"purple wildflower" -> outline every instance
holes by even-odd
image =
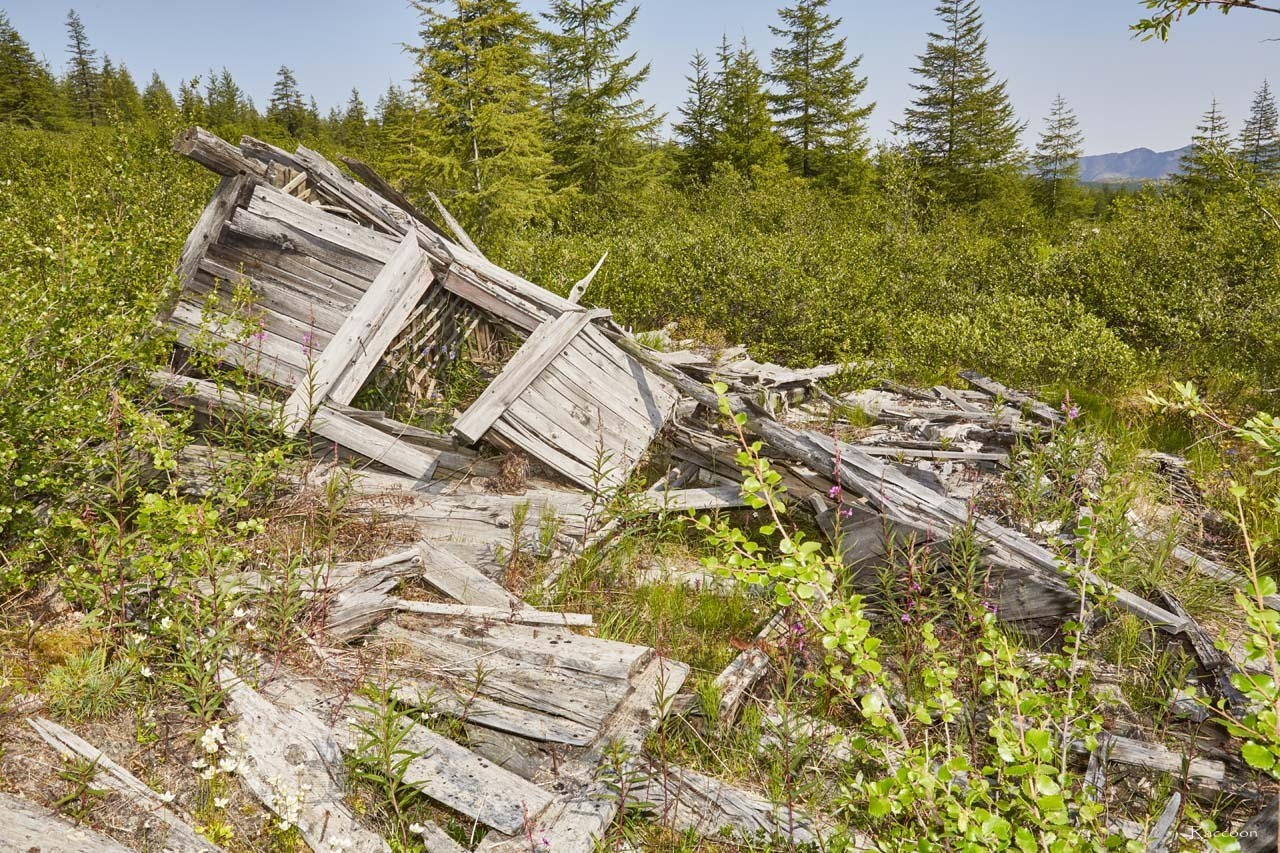
[[[902,623],[907,624],[911,622],[911,618],[910,614],[904,613],[900,616]]]
[[[841,491],[841,487],[838,485],[834,485],[828,492],[828,497],[834,500],[840,497]]]

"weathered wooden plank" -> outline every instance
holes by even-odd
[[[301,428],[313,408],[331,398],[341,404],[349,403],[372,371],[412,306],[425,291],[430,279],[421,275],[425,259],[414,238],[408,237],[402,241],[398,249],[335,334],[332,340],[311,366],[308,380],[295,389],[285,405],[285,414]],[[389,334],[380,334],[384,323],[396,326]]]
[[[340,750],[331,730],[318,718],[302,709],[279,709],[228,670],[222,676],[229,709],[236,716],[230,730],[238,751],[237,776],[256,798],[281,818],[295,824],[308,846],[317,853],[339,849],[375,853],[390,853],[391,848],[381,836],[362,826],[346,803]]]
[[[608,251],[606,251],[588,274],[576,283],[571,289],[567,298],[569,302],[576,304],[580,304],[581,300],[589,286],[602,267],[608,256]]]
[[[572,720],[498,702],[466,690],[465,681],[453,686],[440,682],[430,681],[402,672],[397,674],[392,698],[410,707],[419,707],[498,732],[502,732],[533,741],[584,747],[592,743],[598,731],[598,726],[579,723]]]
[[[464,561],[446,550],[426,541],[421,541],[416,546],[422,561],[422,578],[432,586],[463,604],[487,607],[510,612],[527,606],[510,592]]]
[[[176,271],[179,290],[172,298],[168,310],[162,313],[158,319],[160,323],[164,323],[182,291],[194,276],[200,262],[210,246],[218,241],[225,226],[249,183],[249,179],[240,174],[223,178],[183,245]]]
[[[483,253],[458,221],[452,216],[434,192],[428,191],[428,196],[440,214],[442,219],[461,245],[481,258],[485,257]]]
[[[391,605],[397,611],[412,614],[469,620],[508,622],[525,625],[551,625],[563,627],[592,627],[594,618],[589,614],[554,611],[538,611],[526,606],[518,609],[397,599],[393,599]]]
[[[1026,409],[1038,419],[1049,426],[1058,426],[1064,422],[1063,415],[1046,404],[1031,396],[1009,388],[972,370],[960,371],[960,376],[976,388],[994,398],[1000,398]]]
[[[1009,458],[1007,453],[957,451],[937,449],[901,447],[888,444],[882,445],[856,444],[851,445],[869,456],[894,459],[924,459],[949,460],[973,463],[985,462],[1000,465],[1007,465]]]
[[[29,718],[27,722],[48,745],[63,755],[75,755],[92,763],[98,772],[92,784],[116,792],[136,809],[164,825],[163,837],[154,840],[171,853],[221,853],[222,849],[196,833],[192,827],[168,807],[164,799],[125,768],[95,747],[72,732],[52,721],[41,718]]]
[[[348,219],[324,211],[274,187],[258,184],[246,209],[267,219],[286,224],[327,243],[364,258],[385,259],[393,255],[402,241],[352,222]]]
[[[743,650],[713,681],[720,696],[718,710],[720,720],[728,724],[735,718],[745,702],[748,692],[771,669],[771,659],[761,646],[774,643],[786,633],[787,625],[784,613],[780,611],[772,616],[758,632],[751,647]]]
[[[578,333],[590,322],[604,316],[608,316],[608,312],[586,311],[566,313],[535,330],[511,359],[499,375],[453,425],[454,432],[469,442],[477,442],[552,361],[556,359]]]
[[[1276,853],[1280,848],[1280,798],[1273,798],[1255,815],[1233,833],[1233,837],[1239,842],[1241,853]]]
[[[557,315],[544,310],[538,304],[481,277],[475,272],[458,262],[450,265],[443,282],[446,289],[479,308],[525,331],[533,331],[543,323]],[[572,305],[572,310],[581,310]]]
[[[76,825],[49,810],[16,796],[0,792],[0,849],[17,853],[133,853],[129,849],[110,838],[85,827]]]
[[[420,223],[442,238],[447,237],[444,231],[420,210],[401,192],[385,180],[366,164],[350,156],[342,156],[338,158],[348,167],[357,178],[365,183],[372,190],[387,201],[409,214]]]

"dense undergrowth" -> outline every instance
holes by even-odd
[[[960,211],[929,204],[890,160],[860,193],[834,193],[775,172],[719,173],[703,188],[656,183],[617,210],[566,212],[558,222],[510,233],[485,250],[537,282],[563,292],[607,250],[610,256],[587,298],[640,329],[677,323],[682,334],[787,363],[857,362],[856,378],[945,379],[964,366],[1083,403],[1084,423],[1019,458],[1000,509],[1021,528],[1050,522],[1071,530],[1092,569],[1141,593],[1177,583],[1188,607],[1208,617],[1231,609],[1220,589],[1197,589],[1171,572],[1158,551],[1124,533],[1124,512],[1150,497],[1136,452],[1148,444],[1187,454],[1212,506],[1239,521],[1230,543],[1239,564],[1267,583],[1278,535],[1267,421],[1234,436],[1229,426],[1272,399],[1280,368],[1280,235],[1260,212],[1267,188],[1197,198],[1154,189],[1120,199],[1089,220],[1047,223],[1016,182],[1001,199]],[[170,289],[177,251],[213,187],[211,176],[167,152],[173,128],[143,123],[62,133],[0,129],[0,289],[7,318],[0,333],[0,563],[4,590],[2,700],[35,689],[64,721],[129,720],[140,746],[155,743],[165,725],[189,733],[185,753],[148,780],[168,790],[200,768],[182,803],[209,836],[235,850],[298,850],[296,831],[236,817],[233,773],[202,757],[201,735],[217,754],[221,693],[209,670],[230,654],[279,661],[304,650],[297,633],[322,617],[298,597],[301,567],[332,556],[370,555],[376,533],[341,523],[341,488],[303,506],[279,502],[271,486],[287,454],[252,428],[224,434],[249,461],[223,467],[204,498],[187,495],[173,465],[188,424],[152,401],[141,376],[167,353],[152,320]],[[548,604],[595,613],[603,635],[652,644],[693,665],[702,710],[716,707],[711,679],[771,608],[789,606],[799,628],[775,655],[777,720],[752,707],[737,726],[674,720],[655,735],[651,755],[744,782],[786,804],[818,807],[893,849],[1100,849],[1117,844],[1060,741],[1066,733],[1088,742],[1100,725],[1080,662],[1092,656],[1129,665],[1132,706],[1165,723],[1187,664],[1120,617],[1092,636],[1093,604],[1041,655],[999,627],[986,599],[971,542],[961,535],[945,557],[904,549],[873,608],[843,586],[839,568],[786,520],[765,517],[778,495],[759,459],[747,451],[742,460],[757,485],[755,513],[692,528],[684,519],[632,520],[622,543],[607,554],[592,552],[565,570]],[[376,750],[359,769],[356,798],[407,851],[419,849],[400,816],[435,816],[422,802],[406,802],[378,770]],[[643,578],[636,570],[656,554],[687,561],[709,557],[744,585],[728,594]],[[624,809],[610,843],[630,838],[644,849],[692,850],[705,843],[657,832],[639,810]],[[218,577],[253,564],[281,578],[274,594],[239,599],[219,593]],[[1270,718],[1236,721],[1260,768],[1274,768],[1280,734]],[[47,632],[30,613],[50,582],[84,620]],[[812,716],[857,728],[853,758],[833,758],[831,744],[796,727]],[[1142,393],[1181,378],[1197,379],[1215,405],[1172,393],[1159,412]],[[1274,626],[1257,607],[1237,606],[1251,617],[1252,652],[1274,665]],[[1174,782],[1160,783],[1129,815],[1156,815]],[[1080,487],[1098,444],[1106,448],[1103,482]],[[1200,803],[1185,821],[1212,835],[1213,808]],[[981,706],[991,715],[986,729],[962,709]],[[732,559],[754,537],[762,542],[750,560]],[[1271,682],[1251,685],[1258,699],[1274,700]]]

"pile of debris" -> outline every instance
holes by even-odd
[[[406,740],[417,755],[403,781],[483,829],[478,851],[528,850],[531,836],[556,851],[592,851],[619,808],[601,763],[618,744],[643,773],[645,738],[667,714],[689,712],[694,703],[681,690],[690,668],[651,648],[591,637],[589,615],[536,610],[501,584],[518,504],[527,530],[551,530],[551,547],[565,559],[606,538],[617,522],[599,523],[600,496],[632,480],[656,441],[665,443],[675,464],[639,504],[657,510],[740,508],[738,446],[724,434],[712,380],[726,384],[729,404],[841,552],[854,578],[869,586],[894,536],[941,544],[971,522],[983,545],[1002,619],[1023,625],[1058,624],[1078,611],[1078,594],[1045,544],[971,510],[986,483],[999,479],[1014,447],[1062,426],[1059,411],[975,373],[963,374],[971,389],[880,387],[836,399],[819,386],[848,366],[793,370],[752,361],[741,351],[656,350],[643,345],[602,310],[579,306],[590,275],[565,299],[491,263],[437,202],[446,231],[358,161],[345,161],[361,183],[309,148],[290,153],[250,137],[234,146],[196,127],[178,138],[177,150],[223,177],[181,252],[178,293],[161,319],[177,337],[173,369],[152,376],[169,400],[214,418],[259,413],[291,435],[310,434],[343,451],[304,486],[341,476],[360,497],[356,508],[398,521],[410,534],[375,561],[334,565],[308,594],[327,596],[326,634],[313,647],[324,677],[282,671],[250,687],[250,673],[223,672],[235,741],[243,746],[240,779],[270,809],[281,810],[280,785],[310,785],[292,819],[315,851],[391,849],[344,803],[341,755],[353,748],[362,715],[379,713],[350,697],[367,674],[354,659],[353,647],[392,647],[387,700],[432,708],[465,726],[467,747],[415,723]],[[829,823],[690,770],[667,767],[649,777],[643,795],[666,822],[711,836],[775,836],[820,845]],[[391,376],[428,398],[462,354],[489,359],[496,375],[441,434],[351,406],[366,384]],[[99,762],[99,783],[150,814],[154,849],[215,851],[127,770],[55,723],[32,719],[41,737],[58,749]],[[1154,603],[1081,570],[1090,589],[1193,648],[1205,671],[1204,692],[1235,704],[1234,665],[1172,598]],[[1094,764],[1127,762],[1239,794],[1234,767],[1112,734]],[[32,804],[0,797],[0,841],[24,850],[54,831],[59,819]],[[721,717],[732,719],[771,663],[758,644],[746,650],[718,678]],[[501,453],[534,461],[517,494],[495,493]],[[1173,555],[1188,568],[1239,586],[1241,577],[1182,548]],[[251,380],[235,387],[198,371],[213,359]],[[123,849],[84,829],[65,850]],[[448,602],[414,600],[400,592],[409,579],[427,584]],[[463,850],[438,827],[424,826],[428,850]],[[760,630],[763,645],[785,628],[776,617]],[[216,468],[222,448],[206,447],[200,463]],[[250,589],[265,580],[246,573],[227,581]],[[482,681],[467,678],[481,657],[487,671]]]

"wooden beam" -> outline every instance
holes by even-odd
[[[475,443],[494,425],[537,377],[555,360],[590,321],[610,315],[608,311],[588,311],[566,312],[555,319],[538,327],[524,343],[499,375],[453,425],[453,431],[468,443]]]
[[[182,132],[176,137],[172,145],[172,150],[196,162],[217,174],[227,177],[246,175],[259,180],[265,180],[266,170],[262,163],[248,158],[235,146],[201,127],[194,126]]]
[[[316,406],[331,399],[344,405],[350,402],[373,370],[414,306],[432,281],[429,271],[424,276],[425,256],[418,246],[416,236],[410,235],[402,240],[395,252],[312,366],[309,378],[296,388],[285,405],[285,413],[295,433],[307,421],[310,411]]]
[[[1060,426],[1064,421],[1063,416],[1043,402],[1027,394],[1011,389],[972,370],[961,371],[959,375],[975,388],[994,398],[1001,398],[1028,411],[1045,424],[1051,426]]]
[[[54,812],[20,797],[0,792],[0,850],[45,853],[132,853],[129,849],[110,838],[83,826],[77,826]]]
[[[242,193],[252,180],[242,174],[224,177],[184,243],[176,271],[178,287],[167,308],[158,318],[160,323],[167,323],[183,292],[192,283],[201,261],[210,246],[217,242],[227,221],[240,201]]]
[[[568,301],[575,304],[579,304],[586,291],[607,258],[609,253],[606,251],[588,274],[574,285],[568,296]]]
[[[456,237],[462,246],[481,258],[485,258],[483,253],[460,224],[448,211],[434,192],[428,191],[429,196],[446,224]]]

